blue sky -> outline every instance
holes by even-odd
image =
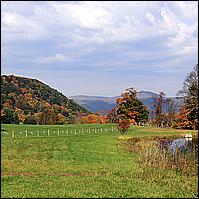
[[[182,88],[183,81],[188,73],[190,73],[193,67],[198,61],[198,1],[123,1],[95,1],[91,2],[77,1],[10,1],[1,1],[1,46],[2,52],[1,64],[2,74],[11,74],[33,78],[35,78],[49,85],[68,96],[83,94],[89,95],[110,96],[119,96],[125,89],[133,86],[138,90],[147,90],[155,92],[163,91],[169,96],[175,96],[178,90]]]

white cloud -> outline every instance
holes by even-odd
[[[167,1],[95,1],[91,2],[83,1],[49,1],[45,2],[41,1],[33,1],[9,2],[3,1],[2,6],[2,49],[5,49],[2,55],[3,62],[5,67],[13,69],[14,65],[30,65],[41,66],[41,64],[46,64],[57,63],[61,70],[62,66],[65,70],[75,69],[81,71],[85,70],[102,71],[124,71],[128,73],[135,71],[133,75],[150,70],[152,73],[160,68],[168,67],[170,69],[175,68],[179,65],[187,66],[191,63],[197,61],[198,44],[198,2],[181,1],[177,2]]]
[[[175,9],[179,10],[180,12],[180,16],[192,21],[192,20],[196,20],[198,17],[198,2],[196,1],[174,1],[173,4]]]
[[[33,40],[47,37],[47,35],[44,29],[38,22],[33,19],[29,18],[17,13],[3,12],[2,13],[2,34],[4,39],[5,37],[5,41],[3,42],[9,42],[7,43],[14,42],[14,43],[28,40]]]
[[[85,2],[80,5],[77,5],[70,7],[71,13],[71,20],[81,27],[85,28],[96,29],[104,28],[106,26],[111,24],[111,17],[108,11],[105,9],[101,7],[96,7],[95,5],[93,6],[92,2]]]
[[[146,13],[146,17],[152,25],[156,25],[156,21],[154,15],[148,12]]]
[[[18,8],[22,4],[22,12],[15,8],[16,12],[11,13],[10,9],[6,8],[3,12],[3,32],[23,31],[27,33],[34,32],[32,35],[28,34],[29,37],[35,37],[35,35],[44,35],[53,37],[62,35],[62,37],[67,36],[73,41],[90,43],[91,39],[95,43],[115,41],[125,41],[143,38],[148,38],[155,34],[157,37],[161,34],[165,34],[176,40],[180,39],[180,35],[186,34],[187,29],[195,23],[197,19],[193,17],[197,16],[196,8],[196,3],[184,2],[135,2],[79,2],[75,3],[67,2],[62,3],[53,1],[42,3],[29,3],[32,8],[32,15],[25,15],[23,9],[29,4],[19,3],[14,5]],[[178,9],[182,15],[178,16],[174,11]],[[11,3],[7,3],[7,7],[12,5]],[[43,34],[36,34],[36,32],[43,32]]]
[[[57,63],[62,62],[64,63],[67,62],[71,60],[70,58],[66,56],[61,53],[57,53],[53,56],[47,56],[35,58],[35,62],[38,62],[44,64],[52,63],[59,62]]]
[[[3,30],[10,32],[8,31],[15,32],[25,32],[33,30],[38,28],[39,25],[33,20],[28,19],[25,17],[17,13],[15,13],[3,12],[2,15],[3,15],[2,18],[3,28],[6,28]]]

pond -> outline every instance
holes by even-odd
[[[139,156],[139,162],[143,165],[148,167],[149,166],[159,167],[167,169],[171,169],[193,175],[198,175],[198,138],[189,139],[181,137],[182,138],[156,138],[152,139],[142,138],[137,138],[129,139],[127,142],[130,153],[137,153]]]
[[[174,157],[175,155],[176,157],[177,153],[183,154],[187,154],[186,153],[192,154],[196,156],[197,159],[198,157],[198,139],[196,138],[192,139],[180,138],[174,139],[170,139],[166,138],[168,139],[162,139],[156,140],[157,146],[162,150],[166,150],[171,152]]]

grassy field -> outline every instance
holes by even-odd
[[[13,197],[18,198],[77,198],[114,198],[118,197],[131,198],[193,198],[197,198],[198,194],[198,176],[186,176],[181,173],[170,170],[164,170],[160,168],[145,168],[139,164],[137,155],[128,152],[125,143],[128,137],[153,136],[182,136],[188,132],[198,137],[198,131],[189,131],[158,129],[146,127],[131,127],[127,135],[121,136],[118,131],[112,128],[112,125],[80,125],[46,126],[16,125],[1,125],[1,129],[6,130],[7,135],[2,131],[1,140],[1,198],[9,198]],[[11,139],[11,132],[13,129],[15,133],[15,139]],[[47,132],[50,128],[50,137],[48,137]],[[28,130],[28,136],[24,133]],[[73,130],[76,129],[76,136]],[[83,133],[80,131],[84,128]],[[37,134],[39,130],[39,137]]]

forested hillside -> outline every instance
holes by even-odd
[[[1,123],[18,123],[20,122],[28,124],[57,124],[72,123],[77,113],[85,113],[89,111],[69,99],[61,93],[45,84],[35,79],[33,79],[11,75],[2,75],[1,78]]]

